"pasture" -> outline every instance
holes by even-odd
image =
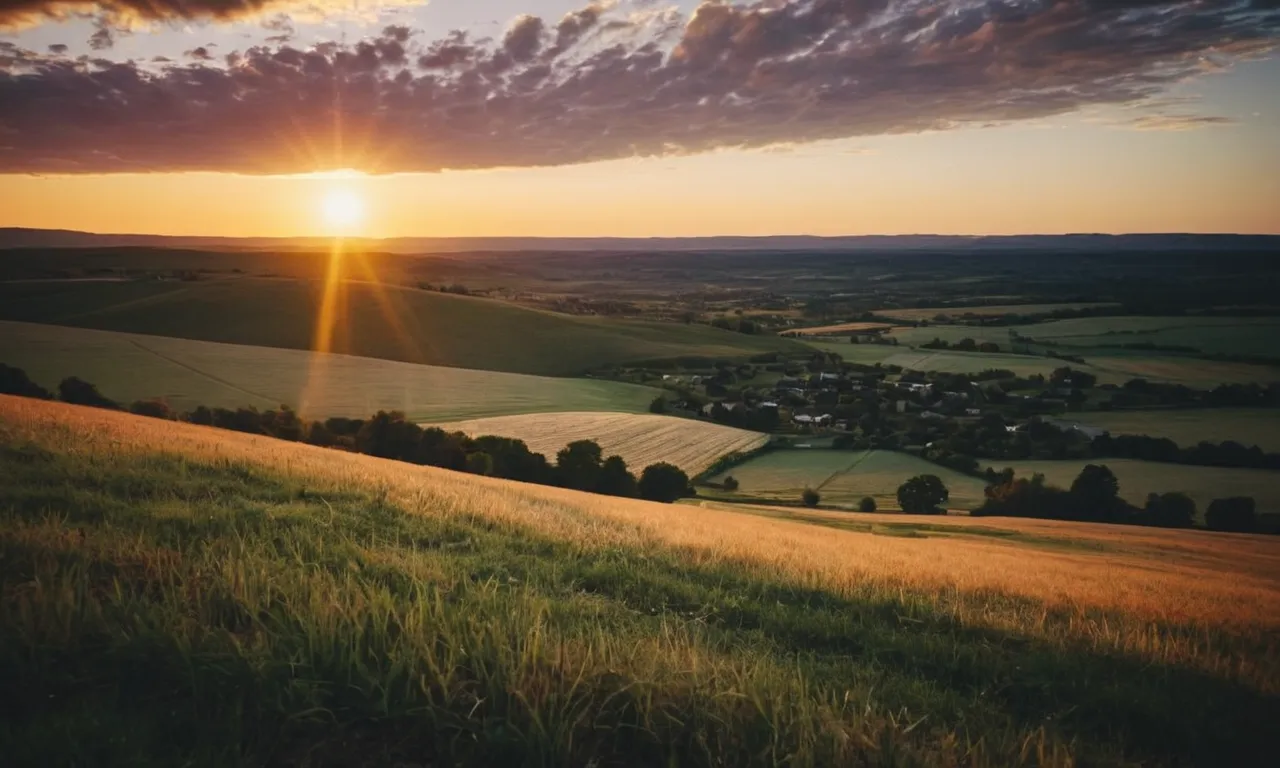
[[[1141,508],[1150,492],[1182,492],[1195,499],[1201,518],[1209,503],[1215,499],[1236,496],[1250,496],[1255,499],[1260,513],[1280,512],[1280,471],[1253,469],[1195,466],[1124,459],[1095,459],[1091,460],[994,462],[996,470],[1012,465],[1018,477],[1028,477],[1037,473],[1044,474],[1049,483],[1067,489],[1088,463],[1107,465],[1118,478],[1122,498]]]
[[[909,322],[932,321],[940,314],[956,320],[971,318],[997,317],[1010,314],[1027,315],[1039,315],[1061,310],[1068,310],[1112,306],[1106,303],[1044,303],[1040,304],[1007,304],[1003,305],[940,307],[904,309],[887,308],[873,311],[875,315]]]
[[[423,365],[358,357],[31,324],[0,322],[0,361],[24,369],[38,383],[52,390],[64,378],[73,375],[96,384],[105,396],[126,403],[139,399],[162,398],[179,411],[201,406],[275,408],[283,403],[317,419],[333,416],[365,417],[379,410],[399,410],[415,420],[442,420],[563,410],[588,409],[643,412],[658,391],[647,387],[589,379],[554,378]]]
[[[1113,435],[1128,434],[1167,438],[1184,447],[1193,446],[1203,441],[1218,443],[1230,440],[1249,446],[1257,445],[1267,452],[1280,452],[1280,409],[1237,409],[1215,408],[1211,409],[1182,409],[1094,412],[1079,415],[1080,419],[1089,424],[1109,430]]]
[[[743,498],[798,502],[805,487],[820,491],[823,505],[852,508],[865,496],[875,498],[879,509],[898,509],[896,491],[904,481],[916,475],[933,474],[941,478],[951,494],[947,507],[955,509],[971,509],[983,502],[985,482],[907,454],[889,451],[860,451],[787,449],[764,453],[709,479],[713,483],[722,483],[725,476],[732,476],[740,483],[737,495]]]
[[[435,425],[450,431],[461,431],[471,436],[494,435],[523,440],[533,452],[544,454],[553,462],[557,452],[571,442],[582,440],[594,440],[601,446],[604,456],[620,455],[635,474],[653,463],[664,462],[676,465],[692,477],[704,471],[723,455],[734,452],[747,452],[765,445],[770,438],[766,435],[707,422],[661,415],[588,412],[565,412],[477,419]]]
[[[714,508],[659,505],[463,475],[264,438],[51,403],[0,398],[0,589],[0,673],[10,684],[7,717],[0,721],[0,750],[16,764],[185,764],[270,763],[650,765],[929,765],[1008,766],[1255,764],[1270,750],[1280,665],[1273,638],[1280,629],[1280,560],[1263,537],[1025,520],[912,519],[914,535],[886,535]]]
[[[877,322],[848,322],[838,324],[810,327],[796,328],[785,331],[782,335],[797,336],[850,335],[857,333],[867,333],[887,330],[893,327],[889,324]]]
[[[155,333],[186,339],[289,349],[326,351],[421,364],[543,375],[570,376],[605,365],[691,356],[742,358],[761,352],[805,349],[797,342],[772,336],[753,336],[697,324],[645,322],[559,314],[497,301],[351,279],[327,286],[321,281],[245,278],[192,281],[0,283],[0,319],[144,334]]]

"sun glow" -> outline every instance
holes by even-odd
[[[321,215],[326,228],[334,235],[348,235],[355,234],[364,222],[366,210],[363,199],[349,189],[335,188],[327,193],[321,203]]]

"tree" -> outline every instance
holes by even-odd
[[[59,383],[59,399],[68,403],[107,409],[119,410],[119,405],[101,394],[94,385],[75,377],[70,377]]]
[[[1160,527],[1183,528],[1191,527],[1194,523],[1196,512],[1196,505],[1193,499],[1185,494],[1177,492],[1170,492],[1162,494],[1152,493],[1148,496],[1143,517],[1146,524]]]
[[[877,504],[874,498],[868,496],[861,499],[858,505],[858,511],[865,513],[874,513],[877,509]]]
[[[819,492],[811,488],[806,488],[802,493],[802,502],[807,507],[817,507],[822,499]]]
[[[482,452],[476,452],[466,455],[466,472],[473,474],[487,476],[493,475],[494,469],[494,462],[492,457],[488,453]]]
[[[135,402],[130,406],[129,410],[132,414],[168,420],[174,418],[174,414],[166,402],[161,399],[152,399],[150,400],[140,400]]]
[[[1258,519],[1255,500],[1251,497],[1231,497],[1233,498],[1217,499],[1211,502],[1206,513],[1206,524],[1210,530],[1234,532],[1251,532],[1256,530],[1258,526]]]
[[[614,496],[633,498],[638,495],[638,484],[636,478],[627,468],[625,461],[622,457],[615,455],[607,458],[602,464],[596,491],[602,494]]]
[[[724,489],[731,492],[736,492],[740,486],[739,481],[731,475],[725,477],[722,483]]]
[[[897,494],[899,504],[903,511],[912,514],[942,514],[946,511],[940,507],[949,499],[949,492],[940,478],[934,475],[919,475],[908,480],[899,487]]]
[[[334,434],[327,428],[323,422],[318,421],[314,421],[307,430],[306,443],[321,447],[331,447],[337,444],[337,440]]]
[[[557,453],[556,465],[561,484],[568,488],[585,491],[595,491],[599,482],[602,464],[602,450],[597,442],[590,440],[580,440],[571,443]]]
[[[30,380],[24,370],[0,363],[0,394],[4,394],[48,400],[53,398],[52,393]]]
[[[1090,464],[1085,466],[1073,483],[1069,491],[1074,514],[1077,519],[1090,520],[1110,520],[1116,517],[1121,504],[1119,497],[1119,482],[1115,475],[1107,466]]]
[[[655,414],[666,414],[668,411],[668,407],[667,402],[664,396],[659,395],[649,404],[649,412]]]
[[[638,484],[639,495],[643,499],[667,503],[671,503],[687,495],[689,488],[689,478],[684,471],[673,465],[664,462],[648,466],[643,471]]]

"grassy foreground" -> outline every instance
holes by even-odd
[[[1260,764],[1276,743],[1270,729],[1280,712],[1276,634],[1280,603],[1275,545],[1259,537],[1145,530],[1130,536],[1097,526],[1024,521],[1041,536],[1014,545],[997,539],[878,536],[710,509],[655,505],[458,475],[243,435],[0,396],[0,678],[6,681],[0,742],[6,765],[885,765]]]

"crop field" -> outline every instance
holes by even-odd
[[[855,333],[876,332],[893,328],[890,324],[875,322],[850,322],[838,324],[790,329],[785,331],[784,335],[805,336],[812,336],[835,335],[839,334],[848,335]]]
[[[1068,489],[1086,463],[1104,464],[1112,470],[1119,481],[1121,497],[1141,507],[1149,493],[1179,491],[1195,500],[1201,516],[1213,499],[1236,496],[1250,496],[1255,498],[1260,513],[1280,512],[1280,471],[1253,469],[1194,466],[1123,459],[1096,459],[1088,461],[1019,461],[1009,463],[1020,477],[1028,477],[1036,473],[1044,474],[1049,483]],[[997,469],[1003,468],[1005,464],[996,462]]]
[[[1113,435],[1125,434],[1146,435],[1173,440],[1180,446],[1189,447],[1204,441],[1217,443],[1230,440],[1249,446],[1257,445],[1267,452],[1280,452],[1280,409],[1237,409],[1215,408],[1211,409],[1090,412],[1079,416],[1084,422],[1109,430]]]
[[[1025,355],[940,351],[899,347],[896,352],[883,360],[885,365],[895,365],[911,370],[972,374],[991,369],[1009,370],[1019,376],[1025,377],[1039,374],[1047,376],[1055,369],[1067,364],[1055,359]],[[1075,365],[1077,369],[1093,371],[1092,367]]]
[[[492,300],[358,281],[339,282],[326,300],[325,285],[318,281],[242,278],[189,282],[0,283],[0,319],[146,334],[162,330],[164,335],[197,340],[301,350],[317,349],[404,362],[541,375],[574,375],[604,365],[688,356],[743,358],[760,352],[804,349],[798,342],[771,336],[753,336],[697,324],[645,322],[559,314]],[[318,322],[327,301],[333,327]]]
[[[65,377],[76,376],[96,384],[104,395],[125,403],[140,399],[162,398],[179,411],[201,406],[274,408],[284,403],[318,419],[332,416],[365,417],[379,410],[400,410],[416,420],[447,420],[509,414],[592,408],[603,410],[643,412],[659,391],[646,387],[598,380],[543,377],[422,365],[358,357],[31,324],[0,322],[0,362],[23,368],[38,383],[52,390]]]
[[[679,467],[692,477],[707,469],[719,458],[727,453],[751,451],[766,444],[770,438],[766,435],[707,422],[661,415],[588,412],[567,412],[477,419],[436,425],[451,431],[461,431],[473,436],[495,435],[523,440],[534,452],[542,453],[553,461],[557,452],[571,442],[579,440],[593,440],[599,443],[605,456],[620,455],[635,474],[653,463],[668,462]]]
[[[1264,537],[1037,521],[898,518],[914,531],[856,530],[716,508],[660,505],[464,475],[241,434],[50,403],[0,398],[0,675],[10,684],[0,748],[13,764],[227,764],[232,763],[653,765],[1245,765],[1266,762],[1280,687],[1280,552]],[[839,514],[890,527],[889,517]]]
[[[726,475],[732,475],[740,484],[737,495],[745,498],[798,501],[805,487],[820,491],[823,505],[853,508],[865,495],[876,499],[879,509],[898,509],[896,490],[906,479],[921,474],[933,474],[940,477],[951,493],[949,508],[970,509],[982,503],[985,484],[982,480],[967,476],[907,454],[889,451],[851,451],[816,449],[811,450],[793,449],[765,453],[710,479],[721,483]]]
[[[1042,314],[1060,310],[1113,306],[1106,303],[1048,303],[1038,304],[943,307],[904,309],[881,309],[874,312],[878,316],[915,322],[920,321],[932,321],[939,315],[946,315],[954,320],[969,317],[979,318],[1000,316],[1008,314],[1033,315]]]

